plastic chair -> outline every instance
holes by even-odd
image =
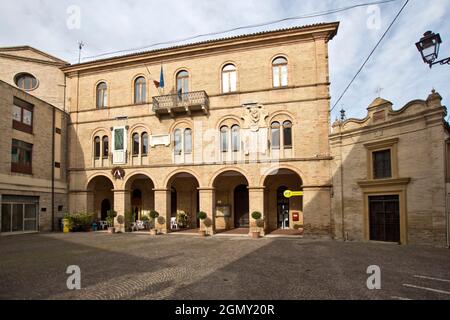
[[[176,222],[176,217],[171,217],[170,224],[171,229],[178,229],[177,220]]]

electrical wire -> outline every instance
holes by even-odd
[[[354,81],[361,72],[382,41],[393,25],[398,18],[399,17],[410,0],[406,0],[406,1],[403,5],[390,24],[377,43],[363,63],[347,86],[334,104],[332,108],[331,107],[330,112],[334,111],[333,110],[341,100],[348,90]]]
[[[180,42],[188,41],[207,36],[212,36],[220,34],[227,33],[240,30],[245,29],[255,28],[292,20],[297,20],[311,18],[333,14],[354,9],[359,7],[363,7],[373,5],[390,3],[395,2],[400,0],[385,0],[381,1],[377,1],[365,3],[358,4],[346,7],[339,8],[297,16],[289,17],[277,20],[244,26],[236,27],[231,29],[220,31],[202,34],[197,35],[179,39],[155,43],[141,47],[130,49],[123,50],[113,51],[91,56],[85,57],[81,59],[84,60],[95,59],[100,57],[123,53],[127,52],[138,51],[161,45],[168,45]]]

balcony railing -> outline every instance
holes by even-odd
[[[192,111],[193,112],[200,111],[207,115],[209,108],[209,97],[205,91],[194,91],[196,92],[191,92],[176,94],[157,96],[153,97],[153,110],[157,116],[166,115],[174,116],[177,114],[186,114],[190,115]]]

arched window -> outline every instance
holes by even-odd
[[[142,132],[142,155],[147,155],[148,153],[148,135],[145,131],[143,134]]]
[[[273,74],[273,87],[280,87],[287,86],[288,74],[287,66],[288,62],[286,58],[282,57],[278,57],[273,60],[272,64]]]
[[[239,125],[233,125],[231,128],[231,136],[232,150],[233,152],[240,151],[240,129]]]
[[[177,87],[177,92],[180,96],[182,93],[186,93],[189,92],[189,75],[187,71],[183,70],[177,73],[177,75],[176,80],[177,78],[177,84],[176,89]]]
[[[134,85],[134,102],[135,104],[144,103],[146,102],[146,81],[144,77],[143,76],[139,76],[141,77],[136,78]]]
[[[185,154],[189,154],[192,153],[192,130],[188,128],[184,130],[184,152]]]
[[[94,139],[94,156],[95,158],[99,158],[100,156],[100,139],[97,135]]]
[[[176,129],[174,132],[174,151],[175,155],[180,155],[182,150],[182,146],[181,142],[182,138],[181,135],[181,131],[180,129]]]
[[[103,150],[102,155],[103,153],[103,158],[108,158],[109,154],[109,140],[108,136],[103,136],[102,140],[103,146]]]
[[[107,107],[108,102],[107,104],[108,99],[107,94],[107,86],[105,82],[102,82],[98,84],[96,90],[96,107],[99,109]]]
[[[228,127],[226,126],[222,126],[220,129],[220,148],[221,152],[227,152],[228,150]]]
[[[133,155],[138,155],[139,153],[139,135],[138,133],[134,133],[132,137],[133,141],[133,145],[132,152]]]
[[[292,148],[292,122],[288,120],[287,120],[283,122],[283,142],[284,148]]]
[[[272,149],[279,149],[280,147],[280,123],[276,121],[271,124],[271,143]]]
[[[234,92],[236,91],[237,85],[236,67],[232,64],[228,64],[223,67],[222,72],[222,91],[223,93]]]
[[[15,76],[14,80],[16,85],[21,89],[26,90],[32,90],[36,88],[37,86],[37,79],[32,75],[28,73],[20,73]]]

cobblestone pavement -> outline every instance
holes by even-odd
[[[216,237],[200,238],[196,236],[178,235],[155,236],[131,234],[82,233],[60,234],[55,233],[0,237],[0,299],[450,299],[450,249],[416,246],[402,246],[380,243],[345,242],[325,240],[270,238],[254,239],[238,237]],[[66,270],[69,265],[78,265],[81,269],[81,290],[68,290],[66,285],[67,277]],[[378,265],[381,269],[381,290],[367,290],[366,281],[369,276],[366,272],[368,265]]]

